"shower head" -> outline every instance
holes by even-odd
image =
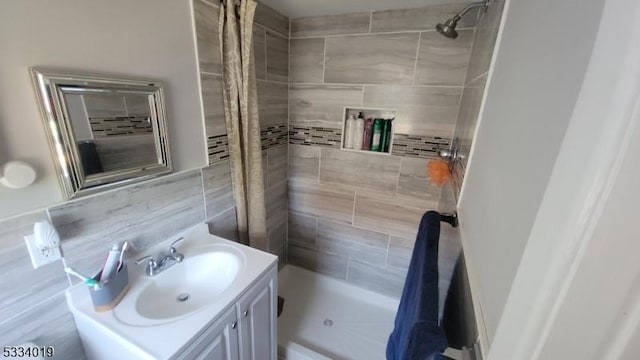
[[[460,18],[460,17],[456,15],[456,17],[448,19],[444,24],[440,23],[439,22],[436,26],[436,30],[441,34],[446,37],[453,39],[455,39],[458,37],[458,33],[456,30],[457,23]]]
[[[458,37],[458,33],[456,29],[458,22],[466,13],[472,9],[480,7],[487,8],[489,4],[489,0],[484,0],[486,1],[481,1],[472,3],[468,5],[462,10],[449,19],[447,19],[444,24],[440,23],[436,24],[436,29],[439,33],[448,38],[455,39]]]

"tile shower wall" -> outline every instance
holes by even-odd
[[[455,137],[459,139],[460,153],[469,155],[477,122],[490,64],[504,7],[504,1],[493,1],[485,14],[481,13],[474,37],[469,66],[467,72],[462,98],[455,131]],[[453,189],[456,200],[459,194],[466,169],[468,156],[465,156],[462,160],[456,163],[453,170]]]
[[[288,93],[289,67],[289,19],[260,2],[256,10],[253,32],[254,51],[261,132],[269,243],[269,251],[279,256],[281,266],[286,262],[287,205]],[[222,94],[222,65],[219,43],[218,1],[194,0],[194,15],[203,103],[209,159],[209,163],[229,167],[229,153]],[[222,220],[235,218],[235,209],[232,199],[224,217],[210,222],[213,233],[222,235],[235,232]],[[231,183],[231,176],[229,171],[224,179],[216,179]]]
[[[448,148],[453,136],[473,44],[476,14],[469,14],[459,26],[460,37],[454,41],[441,36],[434,31],[435,24],[460,10],[460,5],[429,6],[416,9],[354,13],[330,16],[291,19],[291,37],[289,107],[289,217],[288,262],[339,278],[396,297],[401,293],[420,219],[425,210],[438,208],[442,189],[431,185],[425,174],[427,160],[435,156],[438,147]],[[339,150],[344,106],[362,108],[396,108],[394,144],[392,156]],[[459,241],[447,226],[443,226],[441,241],[441,287],[445,290],[460,248]]]
[[[32,233],[34,222],[49,219],[58,229],[62,239],[61,247],[66,264],[84,273],[95,272],[102,264],[105,253],[113,243],[125,240],[132,241],[136,250],[127,256],[133,258],[148,254],[158,247],[169,246],[163,242],[176,234],[207,219],[224,235],[230,233],[235,227],[235,212],[229,217],[229,209],[233,209],[228,163],[222,162],[207,167],[174,174],[157,179],[71,201],[0,221],[0,271],[4,273],[3,295],[0,306],[0,343],[4,345],[17,345],[26,341],[33,341],[40,345],[54,345],[56,357],[62,359],[83,359],[85,355],[72,317],[67,308],[64,290],[77,280],[66,278],[61,261],[33,270],[22,236]]]

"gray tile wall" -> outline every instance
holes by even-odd
[[[361,286],[399,298],[421,215],[428,209],[437,209],[442,189],[431,185],[425,174],[427,159],[393,156],[363,154],[323,147],[289,144],[289,172],[289,216],[288,263],[300,266],[349,281]],[[448,285],[448,276],[455,263],[455,257],[441,257],[443,293]],[[455,237],[443,232],[440,243],[443,248],[459,248]]]
[[[460,152],[465,155],[469,154],[474,136],[490,64],[494,49],[504,6],[504,1],[496,1],[491,3],[486,13],[481,13],[479,18],[470,53],[470,60],[465,79],[454,135],[459,140]],[[468,155],[454,165],[452,177],[454,198],[458,198],[466,169]]]
[[[287,198],[286,184],[287,178],[287,129],[289,113],[289,19],[262,3],[258,3],[254,20],[253,33],[253,44],[263,155],[263,164],[268,220],[269,251],[280,256],[281,265],[286,262]],[[221,194],[227,189],[231,189],[232,183],[229,167],[225,117],[223,103],[222,64],[219,48],[218,12],[219,8],[216,2],[201,0],[193,0],[203,106],[205,115],[205,125],[208,142],[209,163],[214,170],[204,172],[204,181],[211,184],[210,191],[205,196],[222,197],[222,200],[206,207],[211,230],[227,236],[231,234],[237,236],[237,222],[234,230],[229,223],[235,213],[234,202],[231,191]],[[210,216],[212,206],[217,210],[226,210],[222,215]]]
[[[455,41],[439,35],[435,30],[435,24],[459,10],[460,6],[455,4],[429,6],[416,9],[392,10],[291,19],[290,90],[289,103],[290,125],[342,128],[342,110],[346,106],[370,108],[387,108],[396,109],[395,132],[412,135],[426,135],[452,138],[454,130],[473,43],[477,13],[473,12],[466,16],[459,26],[460,37]]]
[[[3,296],[0,304],[0,343],[4,345],[17,345],[30,340],[40,345],[54,345],[56,357],[62,359],[81,359],[85,357],[75,325],[66,305],[64,290],[77,280],[67,277],[63,270],[62,262],[56,262],[37,269],[32,268],[23,237],[33,232],[33,222],[48,219],[56,226],[62,238],[61,246],[66,264],[83,273],[92,273],[97,271],[104,260],[104,255],[113,243],[125,240],[129,241],[136,247],[126,256],[130,259],[148,255],[149,251],[183,230],[209,219],[213,232],[222,236],[233,239],[237,226],[235,222],[235,207],[229,196],[232,184],[228,181],[229,165],[228,160],[207,167],[174,174],[64,203],[40,210],[0,221],[0,270],[3,274]]]
[[[447,147],[453,137],[473,45],[477,13],[470,14],[460,25],[460,38],[454,41],[435,33],[434,26],[461,9],[459,5],[438,5],[406,10],[393,10],[296,19],[291,20],[289,111],[289,219],[288,262],[335,277],[396,297],[400,296],[421,216],[427,209],[437,209],[443,189],[433,186],[426,177],[426,165],[438,146]],[[394,144],[398,144],[391,156],[344,151],[331,141],[335,131],[341,132],[344,106],[396,109]],[[441,238],[441,293],[444,297],[460,246],[458,237],[443,227]]]

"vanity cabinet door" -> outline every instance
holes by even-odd
[[[277,271],[273,269],[238,302],[238,313],[237,315],[240,320],[240,355],[242,360],[274,360],[277,358],[276,353],[276,300],[276,279]]]
[[[178,359],[193,360],[239,360],[239,337],[238,333],[239,329],[236,316],[236,310],[232,307],[223,317],[204,332]]]

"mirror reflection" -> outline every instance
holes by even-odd
[[[156,81],[78,75],[46,70],[32,69],[32,75],[43,118],[43,122],[49,138],[49,142],[61,186],[66,199],[150,178],[171,172],[172,168],[168,143],[167,127],[164,114],[163,87]]]
[[[133,94],[125,95],[105,93],[85,94],[71,92],[64,95],[84,173],[88,176],[100,173],[140,167],[157,162],[157,157],[148,96]]]

